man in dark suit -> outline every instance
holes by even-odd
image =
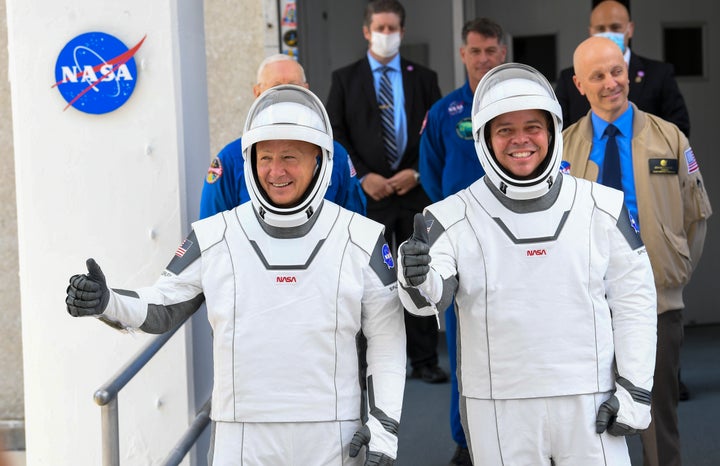
[[[616,42],[624,52],[625,60],[628,64],[630,81],[629,100],[642,110],[660,117],[675,124],[689,138],[690,128],[689,116],[684,100],[674,77],[673,65],[643,57],[631,52],[628,45],[634,31],[634,24],[630,19],[629,11],[622,3],[612,0],[605,0],[598,3],[591,12],[589,31],[590,35],[602,35]],[[587,114],[590,108],[587,98],[579,93],[573,81],[574,69],[570,67],[561,71],[555,90],[563,111],[563,126],[568,127]]]
[[[358,61],[333,72],[331,86],[326,107],[333,127],[334,138],[347,149],[367,197],[367,216],[385,225],[385,238],[394,248],[413,234],[413,216],[431,202],[419,183],[418,161],[419,141],[425,115],[433,103],[441,97],[437,76],[434,71],[400,57],[399,48],[404,31],[405,10],[397,0],[375,0],[368,3],[363,24],[363,34],[369,45],[367,55]],[[411,376],[432,383],[447,381],[447,375],[438,365],[437,347],[438,339],[436,319],[414,317],[406,313],[406,326],[409,358],[412,366]]]

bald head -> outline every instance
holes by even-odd
[[[602,37],[590,37],[581,43],[574,52],[573,61],[575,73],[573,80],[579,92],[586,96],[594,113],[608,122],[612,122],[628,108],[628,97],[629,84],[627,67],[622,52],[612,40]]]
[[[589,28],[589,36],[602,33],[619,33],[624,35],[624,47],[627,48],[629,39],[632,38],[634,31],[634,25],[630,18],[627,8],[622,4],[613,0],[604,0],[597,4],[595,8],[591,12]]]
[[[278,54],[267,57],[260,65],[257,74],[257,82],[253,88],[253,92],[256,98],[266,90],[272,87],[283,84],[293,84],[308,88],[303,68],[297,61],[287,55],[281,54]]]

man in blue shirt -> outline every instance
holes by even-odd
[[[465,23],[462,32],[463,44],[460,49],[460,54],[467,71],[467,80],[463,86],[453,91],[433,105],[428,114],[426,126],[421,137],[419,170],[421,184],[432,201],[437,202],[467,187],[485,174],[476,154],[472,132],[471,109],[475,90],[483,76],[490,70],[504,62],[507,50],[500,25],[488,18],[478,18]],[[453,440],[459,445],[449,465],[471,465],[465,436],[460,420],[458,387],[456,373],[456,316],[451,305],[445,313],[446,334],[451,374],[451,390],[450,421]]]
[[[200,209],[200,218],[205,218],[220,212],[231,209],[250,199],[244,181],[244,164],[241,137],[224,147],[211,163],[203,187]],[[333,170],[330,184],[325,195],[325,199],[365,216],[366,210],[366,200],[356,176],[355,170],[346,150],[339,143],[334,142]],[[258,68],[257,82],[253,87],[253,92],[256,97],[269,88],[282,84],[294,84],[309,88],[302,66],[292,58],[283,54],[277,54],[266,58]]]
[[[577,47],[574,54],[575,85],[579,93],[587,97],[592,111],[563,131],[564,163],[560,168],[572,175],[622,189],[627,207],[645,244],[653,270],[657,294],[657,346],[651,404],[652,420],[649,428],[641,433],[645,466],[680,466],[682,460],[677,408],[679,393],[678,378],[680,362],[680,349],[683,336],[683,292],[702,254],[708,223],[712,210],[696,157],[686,137],[676,125],[641,110],[628,98],[630,79],[622,51],[612,39],[601,37],[589,37]]]
[[[366,4],[362,32],[369,45],[364,57],[333,72],[326,107],[332,124],[334,137],[347,149],[357,169],[367,201],[367,216],[385,225],[385,237],[394,255],[397,245],[412,234],[413,216],[431,202],[419,184],[418,167],[420,131],[428,110],[441,96],[436,72],[419,64],[406,59],[399,52],[405,29],[405,8],[398,0],[372,0]],[[420,318],[406,313],[407,353],[411,365],[410,377],[429,383],[441,383],[447,381],[447,374],[438,364],[438,325],[433,318]]]

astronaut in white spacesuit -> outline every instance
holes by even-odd
[[[648,256],[623,202],[623,193],[560,173],[562,112],[550,85],[542,75],[529,66],[513,63],[494,68],[482,79],[473,97],[472,120],[476,149],[486,175],[466,189],[432,205],[416,217],[415,234],[399,248],[400,298],[408,311],[421,315],[436,315],[453,297],[458,321],[459,374],[462,418],[474,465],[630,465],[625,435],[648,427],[656,338],[655,288]]]
[[[154,286],[133,290],[108,290],[103,273],[93,259],[88,260],[88,273],[71,277],[67,293],[67,311],[74,316],[94,315],[113,325],[153,333],[167,332],[207,300],[208,318],[213,329],[214,379],[211,416],[214,422],[214,437],[210,455],[212,465],[392,465],[397,453],[397,432],[402,404],[406,366],[403,310],[398,296],[394,262],[379,224],[323,199],[332,171],[333,142],[330,122],[319,98],[300,86],[285,85],[272,88],[256,99],[249,112],[242,140],[246,165],[245,178],[252,201],[195,223],[191,232]],[[367,373],[368,405],[361,408],[357,337],[361,330],[367,339]],[[366,455],[358,454],[365,445]]]

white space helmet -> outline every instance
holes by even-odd
[[[267,90],[256,99],[249,110],[242,137],[242,150],[245,163],[244,177],[250,198],[254,208],[259,215],[267,224],[277,227],[295,227],[306,223],[319,208],[327,189],[332,175],[333,143],[332,128],[326,111],[321,101],[310,91],[302,87],[294,85],[280,85]],[[319,163],[310,185],[298,205],[291,207],[280,207],[273,203],[259,184],[255,156],[255,146],[258,142],[269,140],[293,140],[304,141],[319,146],[321,150]]]
[[[529,66],[517,63],[507,63],[494,68],[483,77],[475,91],[472,109],[472,125],[476,151],[482,166],[493,185],[497,187],[510,199],[530,199],[537,198],[547,193],[557,176],[562,157],[562,111],[551,85],[541,73]],[[538,175],[531,179],[518,179],[498,164],[492,150],[487,144],[485,136],[485,128],[494,117],[510,112],[535,109],[548,111],[554,123],[554,128],[550,128],[550,138],[547,156],[540,166]]]

